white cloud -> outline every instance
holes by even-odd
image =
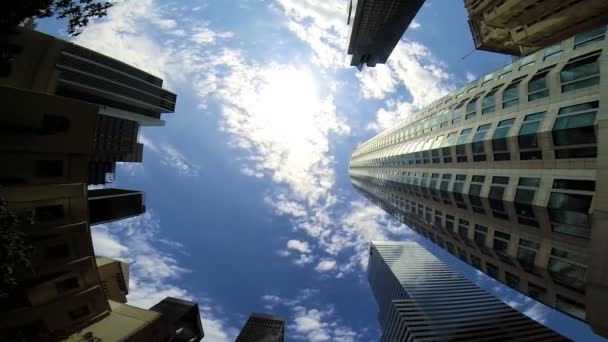
[[[465,75],[467,83],[475,81],[477,78],[478,77],[474,74],[470,72],[466,72],[466,75]]]
[[[341,323],[341,319],[330,305],[324,304],[320,304],[318,300],[319,291],[314,289],[302,289],[295,298],[284,298],[274,295],[265,295],[260,298],[267,308],[272,309],[278,306],[283,306],[289,308],[291,312],[291,316],[287,321],[287,335],[296,340],[315,341],[329,341],[350,342],[355,341],[360,334],[351,328]]]
[[[414,19],[410,24],[408,28],[409,29],[414,30],[418,30],[422,26],[418,21]]]
[[[324,259],[319,262],[315,268],[318,272],[326,272],[334,269],[336,265],[336,261],[334,260],[328,259]]]
[[[395,91],[398,82],[396,78],[392,73],[388,66],[384,64],[377,64],[376,67],[370,68],[365,68],[355,76],[360,80],[362,94],[364,98],[381,99],[385,97],[386,95]]]
[[[211,30],[208,26],[204,25],[197,25],[192,30],[192,34],[189,38],[194,42],[200,44],[211,44],[215,43],[218,38],[223,39],[231,38],[235,35],[231,32],[216,32]]]
[[[92,238],[96,255],[100,255],[125,261],[130,263],[130,279],[128,299],[128,304],[144,308],[148,308],[169,296],[198,302],[206,341],[221,342],[233,341],[236,334],[236,329],[228,326],[224,319],[219,318],[219,313],[208,304],[212,301],[206,298],[194,296],[190,291],[181,286],[183,276],[190,271],[179,266],[177,260],[170,251],[163,250],[156,242],[163,241],[162,245],[172,247],[179,247],[181,243],[167,240],[161,236],[160,223],[150,212],[137,217],[114,222],[108,225],[98,225],[92,228]]]
[[[318,65],[327,68],[344,67],[348,67],[348,57],[346,53],[348,41],[348,31],[351,27],[346,25],[347,2],[341,1],[311,0],[277,0],[284,15],[287,20],[287,27],[299,38],[309,44],[313,52],[313,62]]]
[[[287,248],[299,251],[301,253],[310,253],[311,251],[310,247],[308,243],[304,241],[294,240],[289,240],[287,243]]]
[[[200,167],[194,164],[173,146],[166,144],[156,143],[148,139],[142,134],[139,139],[140,143],[144,144],[144,147],[156,153],[162,164],[175,169],[180,175],[187,176],[198,176]]]

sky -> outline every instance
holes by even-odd
[[[370,240],[414,240],[513,307],[576,341],[602,341],[583,323],[516,293],[431,244],[354,192],[347,171],[351,152],[361,143],[438,98],[512,61],[509,56],[474,51],[462,1],[427,0],[386,63],[357,72],[346,55],[348,28],[346,21],[348,1],[310,0],[171,1],[151,0],[118,0],[105,18],[91,21],[74,42],[123,61],[165,79],[163,86],[179,95],[175,113],[164,114],[165,127],[144,127],[138,139],[145,144],[144,163],[120,164],[112,187],[146,191],[146,215],[92,228],[96,254],[132,262],[128,304],[148,308],[168,295],[198,301],[207,342],[233,340],[251,312],[265,312],[283,316],[287,321],[286,341],[378,341],[380,335],[376,305],[366,279],[367,252]],[[37,29],[67,39],[64,22],[45,18]]]

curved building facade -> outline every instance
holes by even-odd
[[[370,200],[425,237],[471,265],[511,287],[567,314],[589,323],[595,332],[608,337],[608,290],[608,218],[608,136],[608,96],[608,41],[605,33],[592,35],[585,33],[516,61],[438,100],[400,124],[363,143],[353,153],[348,170],[354,187]]]

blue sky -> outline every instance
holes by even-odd
[[[232,341],[251,311],[276,313],[288,319],[287,340],[334,341],[376,341],[379,337],[376,306],[365,277],[366,253],[370,239],[414,239],[516,308],[573,339],[583,341],[599,340],[586,325],[515,293],[431,245],[363,199],[350,185],[347,169],[351,151],[362,142],[439,97],[511,61],[510,57],[478,51],[463,59],[473,48],[462,2],[427,1],[386,64],[360,72],[348,66],[346,12],[347,1],[309,0],[188,1],[130,0],[117,2],[106,18],[92,22],[74,41],[162,77],[167,88],[178,94],[177,112],[164,115],[166,127],[145,127],[139,139],[145,143],[144,164],[120,164],[113,187],[145,190],[148,212],[143,216],[92,229],[96,253],[133,262],[129,303],[147,308],[168,295],[199,301],[207,341]],[[40,22],[39,30],[65,37],[64,23],[52,19]]]

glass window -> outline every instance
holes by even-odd
[[[496,102],[495,95],[497,91],[500,86],[498,86],[493,89],[487,93],[482,102],[482,115],[491,113],[496,111],[495,110]]]
[[[602,26],[592,31],[583,33],[582,33],[575,36],[574,47],[576,49],[585,46],[594,42],[603,40],[606,32],[606,26]]]
[[[496,129],[492,138],[492,146],[494,153],[494,160],[499,161],[510,160],[510,155],[506,138],[511,128],[515,121],[514,117],[513,119],[509,119],[500,121]]]
[[[520,159],[524,160],[531,159],[542,159],[542,154],[539,146],[537,133],[541,125],[543,119],[546,113],[544,112],[540,112],[538,113],[530,114],[525,117],[522,125],[519,131],[518,141],[520,150]]]
[[[461,131],[461,135],[459,136],[455,150],[456,150],[457,160],[457,162],[466,162],[467,160],[466,149],[465,141],[466,142],[469,136],[472,132],[472,128],[468,128]]]
[[[503,92],[503,109],[506,109],[511,107],[516,106],[519,104],[519,88],[520,81],[516,81],[507,86]]]
[[[556,147],[575,145],[596,145],[595,127],[595,120],[599,105],[598,101],[592,102],[566,107],[560,109],[552,131],[553,142]],[[560,148],[556,148],[556,159],[569,158],[596,158],[597,150],[595,146],[586,146],[588,147],[571,148],[566,149]]]
[[[488,124],[479,126],[474,136],[472,142],[473,161],[485,161],[486,159],[484,145],[484,139],[487,133],[491,126],[491,124]]]
[[[562,87],[562,92],[566,92],[599,84],[599,65],[598,63],[599,53],[591,56],[583,58],[580,57],[572,61],[565,65],[560,73],[560,78]]]
[[[490,263],[486,262],[486,268],[488,275],[496,279],[500,278],[499,277],[499,269],[497,266]]]
[[[545,98],[549,96],[549,91],[547,81],[547,76],[550,70],[545,70],[543,69],[536,74],[528,83],[528,101],[530,102]]]
[[[539,301],[544,301],[546,290],[544,287],[535,284],[530,282],[528,282],[528,296],[532,298]]]
[[[525,70],[531,68],[535,63],[535,55],[531,55],[521,59],[519,70]]]
[[[505,77],[509,76],[512,71],[512,64],[510,64],[502,68],[501,72],[501,76],[500,74],[499,79],[505,78]]]
[[[474,98],[468,103],[466,107],[466,111],[465,120],[468,120],[476,116],[476,104],[479,97],[480,96],[478,96]]]
[[[520,279],[518,276],[508,272],[505,272],[505,281],[506,285],[514,289],[519,290],[520,286]]]
[[[498,255],[507,256],[508,254],[508,246],[510,238],[510,234],[504,233],[499,231],[495,231],[494,236],[494,240],[493,249]]]
[[[595,191],[595,181],[591,180],[586,180],[564,179],[555,179],[553,183],[553,188],[558,189],[576,190],[585,191]]]
[[[557,248],[552,248],[548,266],[548,270],[552,277],[556,282],[580,291],[584,290],[585,284],[586,273],[588,266],[588,256],[581,254]]]
[[[586,320],[586,312],[585,305],[581,303],[569,299],[560,295],[556,295],[556,308],[561,311],[567,314],[575,317],[582,320]]]
[[[481,270],[481,260],[480,258],[475,256],[471,254],[470,258],[471,260],[471,265],[476,268],[480,270]]]
[[[585,238],[589,238],[590,232],[589,211],[592,199],[592,195],[575,194],[556,192],[552,192],[549,199],[548,208],[550,220],[553,231],[559,232],[565,234]]]
[[[520,237],[517,255],[518,261],[524,270],[536,274],[538,273],[535,266],[535,259],[538,251],[540,247],[540,243],[521,238]]]
[[[560,42],[557,44],[549,47],[545,49],[544,61],[550,61],[557,60],[562,53],[563,49]]]

